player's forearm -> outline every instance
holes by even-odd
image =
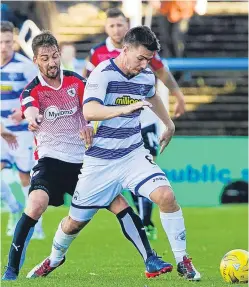
[[[156,75],[158,79],[160,79],[169,90],[171,94],[177,98],[179,100],[181,100],[183,97],[183,95],[176,81],[170,71],[165,69],[166,68],[162,68],[156,71],[155,70],[155,75]]]
[[[103,105],[95,101],[91,101],[83,105],[83,113],[85,120],[90,121],[100,121],[110,119],[119,116],[123,114],[123,108],[119,106],[109,107]]]
[[[175,130],[175,126],[168,113],[159,95],[156,94],[156,95],[146,100],[152,104],[152,106],[151,110],[159,117],[166,127],[172,134],[173,135]]]
[[[39,109],[36,107],[29,107],[24,111],[24,115],[26,119],[35,121],[39,115]]]

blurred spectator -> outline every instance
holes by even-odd
[[[80,65],[80,63],[76,58],[76,49],[73,43],[67,42],[62,42],[61,44],[60,42],[61,58],[62,68],[66,70],[68,70],[76,72],[79,74],[81,74],[82,69],[82,65]]]

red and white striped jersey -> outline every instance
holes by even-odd
[[[49,157],[72,163],[82,163],[85,150],[84,143],[79,136],[80,129],[86,125],[82,111],[82,106],[85,84],[86,82],[84,78],[74,72],[61,70],[61,85],[57,88],[49,86],[44,80],[40,74],[31,82],[26,87],[23,91],[20,98],[22,110],[23,112],[29,107],[33,106],[38,108],[40,113],[43,117],[39,130],[34,133],[37,146],[35,154],[36,159],[44,157]]]

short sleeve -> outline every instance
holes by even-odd
[[[91,101],[96,101],[102,104],[104,104],[105,99],[106,95],[107,85],[108,87],[108,81],[107,77],[102,74],[100,64],[90,75],[87,81],[85,90],[84,95],[84,99],[83,104],[87,103]]]
[[[26,86],[20,96],[20,100],[22,113],[24,113],[27,108],[30,107],[37,107],[39,110],[39,104],[37,92],[35,86],[36,88],[36,79],[34,79],[31,83]]]

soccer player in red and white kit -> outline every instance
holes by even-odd
[[[106,23],[105,28],[108,38],[103,42],[91,49],[90,56],[86,59],[87,63],[85,68],[83,71],[83,76],[87,78],[98,64],[105,60],[117,57],[121,52],[124,37],[129,28],[127,19],[121,10],[117,8],[112,8],[106,11]],[[184,113],[185,109],[185,103],[183,95],[173,76],[168,69],[166,69],[160,57],[156,51],[155,54],[149,64],[157,78],[161,80],[164,84],[176,98],[175,115],[177,117]],[[141,130],[145,148],[148,149],[155,160],[157,155],[159,143],[158,140],[158,118],[149,108],[145,108],[141,115],[141,124],[142,130]],[[138,198],[138,197],[131,193],[132,196],[137,209],[143,221],[144,227],[145,225],[147,235],[150,240],[154,240],[157,239],[157,230],[151,219],[152,211],[152,202],[143,197]]]
[[[2,280],[16,280],[19,274],[21,257],[25,251],[29,232],[49,205],[59,206],[64,203],[63,197],[66,192],[73,195],[82,165],[86,145],[91,145],[93,136],[93,128],[86,125],[82,111],[82,103],[86,81],[76,73],[60,70],[60,53],[57,41],[50,32],[45,31],[33,38],[32,47],[34,54],[34,61],[39,67],[39,74],[23,91],[21,97],[21,105],[29,126],[29,130],[34,132],[37,145],[36,155],[38,162],[32,170],[30,190],[27,207],[25,211],[17,224],[9,253],[8,265],[4,274]],[[132,242],[140,253],[146,255],[151,272],[164,273],[168,271],[167,265],[152,251],[141,220],[131,209],[123,197],[119,195],[114,200],[107,208],[116,215],[121,225],[124,234],[128,240]],[[45,264],[35,276],[45,276],[58,266],[53,264],[48,257]],[[56,250],[64,249],[54,241],[53,246]],[[140,108],[140,106],[136,108],[127,108],[127,113]],[[85,145],[80,137],[85,138]],[[62,230],[61,237],[66,236]]]

